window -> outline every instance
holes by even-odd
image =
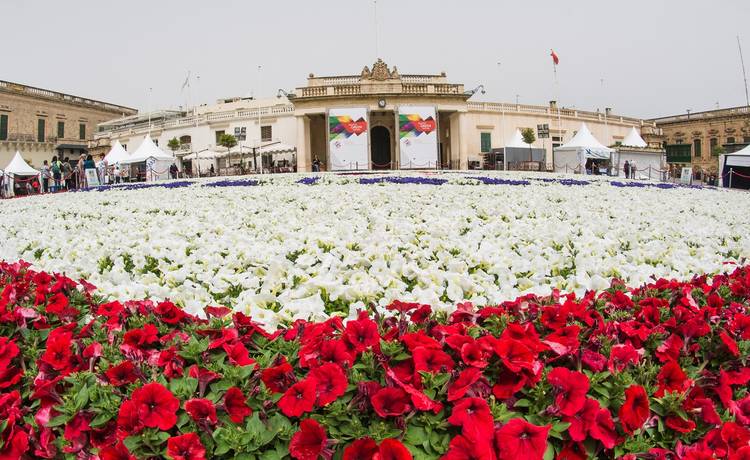
[[[709,143],[710,141],[710,149],[712,153],[718,145],[718,139],[714,137],[715,138],[710,138]]]
[[[261,140],[264,141],[271,141],[272,139],[272,126],[262,126],[261,129]]]
[[[84,123],[80,123],[79,126],[79,139],[81,140],[85,140],[86,138],[86,126]]]
[[[486,132],[482,132],[481,134],[480,132],[480,149],[482,153],[489,153],[491,150],[491,133]]]
[[[693,154],[696,158],[701,156],[701,140],[699,139],[694,139],[693,146]]]
[[[744,136],[743,139],[743,143],[748,144],[750,144],[750,136]]]
[[[562,138],[558,136],[552,136],[552,141],[555,142],[561,142],[562,140]]]
[[[191,142],[191,136],[189,135],[184,135],[179,138],[179,141],[181,145],[192,143]]]
[[[64,138],[64,127],[65,123],[62,121],[58,121],[57,124],[57,137],[60,138]]]
[[[37,142],[44,142],[45,140],[45,120],[43,119],[38,119],[37,140]]]
[[[0,115],[0,140],[7,140],[8,136],[8,115]]]
[[[216,131],[215,132],[215,140],[216,145],[219,145],[221,137],[225,134],[225,131],[223,130],[218,130]]]
[[[728,144],[734,144],[735,142],[735,138],[733,137],[729,137],[728,136],[726,144],[727,143]]]

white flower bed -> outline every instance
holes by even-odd
[[[37,268],[90,279],[103,292],[119,299],[150,297],[170,298],[194,314],[207,304],[225,304],[248,313],[269,327],[298,318],[323,318],[335,310],[347,315],[365,302],[385,305],[394,299],[423,302],[446,309],[462,300],[491,305],[528,292],[547,294],[555,287],[568,292],[605,288],[613,276],[637,286],[653,276],[687,278],[697,273],[718,273],[727,267],[722,263],[750,257],[750,194],[723,190],[619,188],[602,179],[581,187],[532,180],[530,185],[479,185],[464,175],[428,176],[452,178],[447,185],[384,184],[361,185],[356,176],[326,176],[315,185],[295,184],[302,176],[292,175],[261,179],[270,182],[257,186],[209,188],[202,182],[185,188],[73,193],[11,200],[0,203],[0,260],[26,259]],[[521,179],[531,176],[506,174],[498,177]]]

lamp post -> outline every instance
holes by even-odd
[[[256,102],[258,102],[257,108],[258,114],[258,144],[257,148],[260,149],[262,142],[262,127],[261,123],[262,119],[261,110],[260,99],[260,95],[261,79],[262,65],[257,66],[258,71],[257,94],[257,98]],[[263,169],[262,158],[261,159],[261,166],[260,171],[262,175]],[[257,164],[255,164],[255,153],[254,155],[254,166],[257,170]]]

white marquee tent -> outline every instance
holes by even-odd
[[[115,165],[117,163],[122,163],[126,160],[130,158],[130,156],[118,140],[116,140],[110,151],[106,155],[103,160],[109,166]]]
[[[14,196],[14,183],[16,176],[25,176],[30,178],[32,176],[39,176],[40,172],[32,167],[22,158],[21,153],[17,151],[13,158],[3,171],[5,178],[6,196]]]
[[[146,163],[146,180],[151,181],[169,179],[169,168],[175,161],[175,157],[165,152],[155,145],[148,134],[136,151],[121,163],[126,164]]]
[[[630,165],[635,164],[636,172],[633,178],[642,179],[659,179],[664,169],[662,156],[663,151],[656,149],[648,149],[648,145],[637,131],[635,127],[632,127],[629,133],[621,143],[621,147],[618,148],[613,164],[616,168],[619,177],[625,177],[625,160]]]
[[[502,150],[503,156],[504,169],[507,170],[510,165],[530,161],[544,162],[545,158],[545,150],[541,148],[536,148],[524,142],[521,130],[517,128],[512,138],[507,142]]]
[[[580,172],[584,172],[586,163],[588,159],[611,160],[611,157],[615,150],[605,146],[598,141],[590,131],[585,123],[582,124],[575,136],[563,145],[554,149],[554,168],[555,172],[575,171]]]
[[[719,170],[721,174],[721,183],[722,187],[726,187],[746,189],[750,189],[750,145],[736,152],[721,155],[719,161]],[[730,183],[730,171],[731,173],[731,186]]]

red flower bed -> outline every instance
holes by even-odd
[[[22,263],[0,265],[0,459],[21,458],[130,459],[134,458],[339,459],[355,460],[420,459],[473,459],[494,460],[614,458],[687,459],[750,459],[750,267],[739,268],[729,276],[699,277],[688,283],[663,280],[632,290],[614,281],[609,290],[584,296],[525,297],[486,309],[463,304],[450,316],[432,314],[429,306],[395,302],[387,319],[367,312],[347,324],[336,318],[318,324],[299,321],[289,328],[269,335],[245,315],[220,307],[206,307],[207,320],[191,317],[169,302],[138,301],[101,303],[92,284],[34,271]]]

